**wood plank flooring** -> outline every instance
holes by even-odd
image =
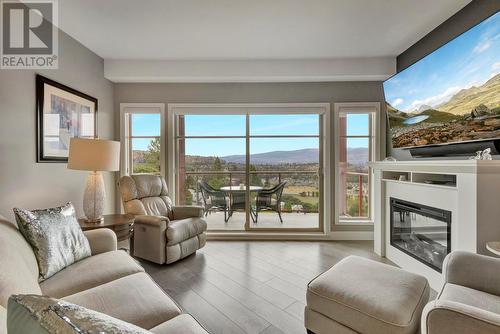
[[[208,241],[206,246],[190,257],[171,265],[157,265],[145,261],[141,261],[146,270],[161,287],[187,312],[194,316],[211,334],[238,333],[265,334],[304,334],[303,313],[307,283],[316,276],[326,270],[346,256],[353,254],[383,262],[388,261],[373,254],[373,242],[365,241],[312,242],[272,241]]]

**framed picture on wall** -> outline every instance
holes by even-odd
[[[36,79],[36,100],[37,132],[37,162],[67,162],[68,158],[70,138],[74,137],[85,138],[97,138],[97,120],[98,100],[95,98],[42,76],[37,74]]]

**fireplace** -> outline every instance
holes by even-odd
[[[390,244],[394,247],[409,255],[437,271],[441,272],[444,259],[451,250],[451,212],[444,210],[419,204],[406,201],[390,197]]]

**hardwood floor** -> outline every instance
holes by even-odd
[[[184,310],[192,315],[208,330],[214,334],[230,333],[275,334],[283,334],[306,333],[303,324],[303,313],[307,283],[316,276],[326,270],[346,256],[353,254],[384,262],[388,261],[374,254],[372,242],[364,241],[314,242],[268,241],[209,241],[206,246],[195,254],[172,265],[157,265],[145,261],[141,261],[146,270],[153,278]]]

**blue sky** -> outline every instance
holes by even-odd
[[[432,53],[384,83],[384,88],[386,100],[399,110],[408,111],[414,111],[424,104],[434,107],[449,100],[455,94],[462,89],[480,85],[496,74],[500,73],[500,14],[499,12]]]
[[[310,135],[314,136],[319,134],[319,115],[301,114],[299,115],[250,115],[250,135]],[[185,120],[185,136],[245,136],[246,132],[245,115],[186,115]],[[240,155],[245,153],[245,138],[206,139],[194,139],[186,139],[186,154],[191,155],[214,156]],[[286,151],[310,148],[319,148],[319,138],[251,138],[250,145],[251,154],[261,153],[273,151]],[[134,114],[132,120],[134,136],[160,136],[160,116],[156,114]],[[369,123],[367,115],[348,115],[347,128],[348,135],[367,135]],[[134,139],[133,150],[147,150],[150,139]],[[347,142],[349,147],[367,147],[367,140],[361,139],[351,139]]]

